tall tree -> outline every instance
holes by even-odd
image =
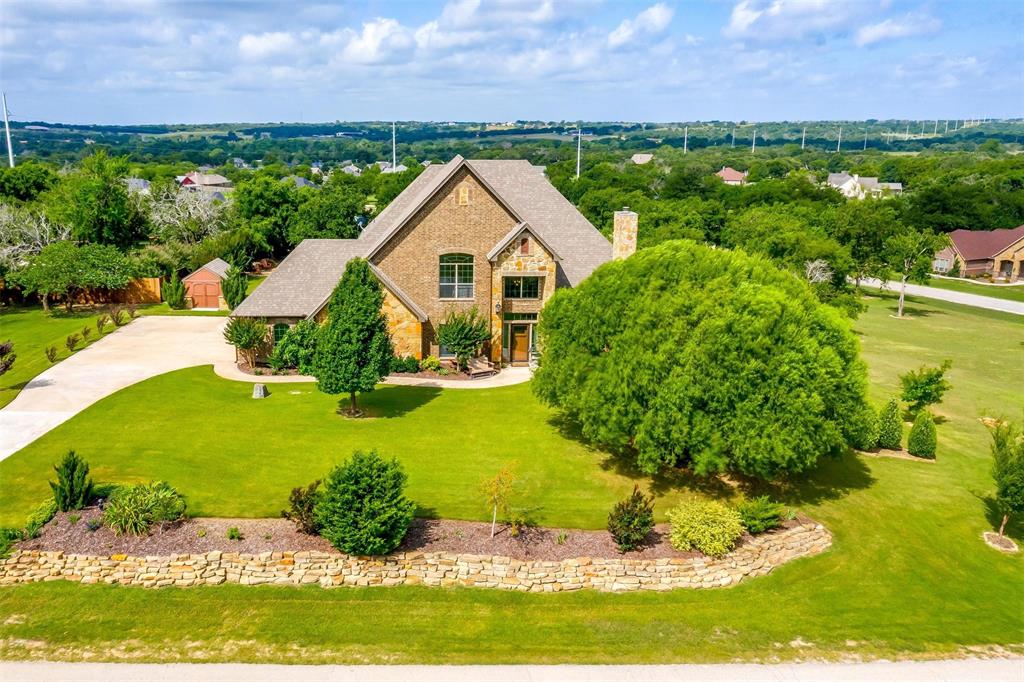
[[[367,261],[357,258],[349,261],[344,273],[329,302],[327,323],[320,330],[313,367],[319,390],[328,394],[349,393],[350,405],[346,412],[351,416],[359,416],[356,393],[371,391],[389,372],[393,349],[382,307],[384,295],[381,285],[373,274]]]
[[[286,251],[287,243],[288,225],[299,203],[299,198],[294,184],[276,179],[266,174],[261,174],[246,182],[240,184],[235,191],[233,197],[234,218],[239,227],[249,230],[260,242],[267,253],[278,255]]]
[[[49,297],[55,295],[63,296],[67,310],[71,312],[76,296],[88,289],[117,289],[126,286],[131,279],[131,270],[128,261],[115,247],[97,244],[78,246],[72,242],[62,241],[46,246],[24,269],[14,273],[13,280],[28,291],[40,294],[45,311],[49,309]]]
[[[928,231],[919,231],[905,228],[903,231],[887,239],[884,244],[884,254],[887,263],[900,278],[900,290],[897,317],[903,318],[905,299],[906,285],[908,281],[927,281],[934,254],[946,246],[948,239],[945,235],[937,235]]]
[[[313,196],[303,203],[290,222],[288,229],[288,242],[295,246],[304,239],[321,238],[349,239],[358,237],[360,229],[357,219],[365,213],[366,196],[357,183],[336,181],[332,178],[320,191],[314,191]]]
[[[859,290],[862,279],[872,277],[884,280],[888,274],[888,265],[886,261],[884,249],[886,240],[901,231],[896,211],[884,201],[850,201],[836,207],[825,219],[824,223],[829,234],[848,249],[852,260],[852,266],[849,273],[855,280],[855,285]]]
[[[1011,514],[1024,512],[1024,437],[1016,425],[1006,422],[999,422],[990,429],[992,440],[991,449],[993,457],[992,475],[996,484],[996,502],[1003,516],[998,531],[1001,538]]]

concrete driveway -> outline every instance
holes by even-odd
[[[234,350],[223,340],[221,330],[227,318],[191,316],[154,316],[139,318],[53,366],[30,381],[14,400],[0,411],[0,461],[11,455],[95,402],[127,386],[166,372],[193,366],[210,364],[233,365]]]

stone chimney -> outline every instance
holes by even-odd
[[[612,254],[613,259],[623,259],[629,257],[637,250],[638,214],[631,211],[625,206],[621,211],[616,211],[614,215]]]

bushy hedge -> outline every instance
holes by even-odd
[[[324,488],[315,508],[315,517],[323,536],[342,552],[355,555],[380,555],[389,553],[401,543],[412,520],[415,504],[404,497],[406,475],[397,459],[385,460],[376,451],[366,452],[356,451],[348,461],[332,470],[325,483]]]
[[[287,331],[275,345],[270,364],[274,369],[295,368],[303,375],[312,375],[319,325],[313,320],[301,320]]]
[[[878,419],[879,425],[878,446],[885,449],[896,450],[901,449],[903,428],[899,405],[896,399],[892,397],[882,410]]]
[[[933,459],[936,453],[937,439],[936,429],[933,416],[926,410],[921,410],[916,417],[909,435],[907,450],[911,455],[924,458]]]
[[[683,503],[668,512],[668,518],[671,524],[670,539],[672,546],[681,551],[689,551],[695,549],[710,557],[722,557],[733,549],[736,541],[743,533],[744,528],[739,512],[717,501],[703,500],[696,500]]]
[[[420,361],[412,356],[399,356],[397,355],[392,358],[390,372],[411,373],[417,373],[420,369]]]
[[[611,449],[634,454],[641,469],[652,474],[663,466],[690,466],[701,475],[729,471],[766,479],[808,470],[820,456],[857,442],[867,419],[866,374],[849,321],[834,309],[819,302],[806,283],[763,258],[678,240],[643,250],[629,258],[604,264],[576,288],[558,290],[540,316],[540,347],[544,350],[532,386],[538,396],[580,424],[584,437]]]
[[[634,550],[643,545],[654,526],[653,505],[653,498],[642,493],[637,485],[630,496],[616,504],[609,515],[607,527],[621,553]]]

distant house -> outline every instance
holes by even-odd
[[[386,168],[382,169],[381,173],[385,174],[398,173],[404,172],[409,169],[403,164],[399,164],[392,168],[389,163]]]
[[[836,189],[849,199],[862,199],[869,197],[878,198],[902,193],[902,183],[879,182],[877,177],[860,176],[856,174],[850,174],[846,171],[838,173],[830,173],[826,181],[827,185]]]
[[[209,193],[222,192],[233,189],[233,183],[224,176],[217,174],[209,174],[198,172],[193,172],[180,177],[179,184],[181,188],[196,191],[201,191]]]
[[[351,163],[340,168],[343,173],[357,177],[361,175],[362,171],[359,167]]]
[[[933,263],[933,268],[936,272],[953,274],[963,277],[987,276],[1008,281],[1017,281],[1024,280],[1024,224],[1015,228],[984,231],[956,230],[950,233],[950,246],[936,253]]]
[[[249,169],[250,167],[248,163],[244,159],[236,157],[231,160],[232,165],[237,169]]]
[[[222,283],[227,276],[230,265],[220,258],[216,258],[188,275],[182,281],[186,289],[186,299],[190,308],[195,309],[217,310],[228,309],[222,291]]]
[[[730,167],[724,167],[719,171],[714,174],[721,178],[724,183],[728,185],[746,185],[748,173],[739,171]]]
[[[630,157],[631,162],[637,165],[643,165],[653,161],[654,155],[650,153],[636,153]]]
[[[289,175],[281,181],[290,181],[298,188],[307,187],[319,190],[320,186],[307,179],[297,175]]]
[[[149,194],[151,185],[149,181],[139,178],[130,177],[125,179],[126,184],[129,191],[130,192],[141,194]]]

